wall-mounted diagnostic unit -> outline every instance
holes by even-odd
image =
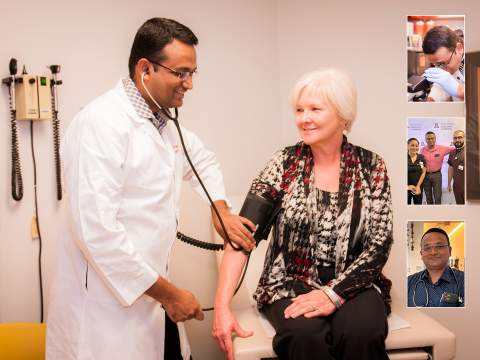
[[[24,65],[22,75],[17,75],[17,59],[11,58],[9,65],[10,76],[3,79],[3,84],[7,85],[9,90],[11,132],[12,164],[12,180],[11,182],[13,199],[17,201],[21,200],[23,196],[23,182],[21,170],[19,148],[19,141],[17,127],[17,120],[20,121],[52,120],[55,163],[57,186],[57,199],[61,200],[62,197],[59,148],[59,125],[57,101],[57,85],[61,85],[63,81],[56,79],[60,69],[59,65],[50,65],[51,76],[47,75],[36,75],[28,74]],[[33,130],[33,121],[31,127]]]

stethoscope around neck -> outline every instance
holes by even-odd
[[[422,273],[419,278],[415,283],[413,290],[413,295],[412,297],[413,303],[415,307],[428,307],[429,301],[429,296],[425,280],[423,280],[423,278],[426,274],[426,268]],[[416,300],[415,302],[417,286],[421,283],[423,283],[424,290],[426,298],[426,301],[424,305],[417,305]],[[457,277],[455,273],[451,267],[449,265],[449,270],[451,273],[455,281],[456,290],[456,294],[458,298],[457,305],[461,304],[463,303],[463,299],[460,295],[459,290],[459,285]]]
[[[235,245],[231,240],[229,236],[225,226],[222,218],[217,208],[212,199],[199,175],[192,162],[187,151],[184,141],[182,132],[179,124],[178,117],[178,109],[176,106],[174,109],[174,114],[173,117],[169,110],[160,105],[153,97],[146,86],[145,87],[144,78],[146,72],[143,72],[141,76],[141,83],[146,93],[150,99],[157,107],[168,119],[173,121],[177,129],[185,156],[194,174],[199,182],[213,209],[219,221],[225,236],[226,240],[233,249],[237,251],[243,251],[242,247]]]
[[[174,110],[174,115],[172,116],[170,112],[162,107],[160,107],[160,111],[170,120],[171,120],[175,123],[176,127],[178,123],[178,108],[175,107]]]

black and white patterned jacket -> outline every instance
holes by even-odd
[[[388,258],[392,243],[392,213],[390,187],[385,164],[381,157],[370,151],[349,143],[345,136],[342,146],[338,204],[338,212],[335,222],[338,234],[335,247],[335,278],[328,284],[337,294],[346,299],[352,298],[359,292],[375,284],[379,287],[388,307],[390,298],[389,293],[391,282],[380,273]],[[296,296],[291,283],[299,280],[312,289],[321,287],[317,274],[317,259],[313,257],[315,247],[312,243],[311,229],[306,212],[306,199],[313,185],[313,157],[310,147],[301,141],[295,145],[286,148],[274,155],[265,168],[253,181],[250,192],[274,200],[281,199],[282,209],[274,227],[274,235],[269,245],[262,274],[254,296],[259,306],[284,298]]]

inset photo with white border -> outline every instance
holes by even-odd
[[[464,234],[465,222],[454,220],[452,221],[408,221],[407,227],[407,307],[465,307],[465,243]]]
[[[409,15],[407,19],[406,29],[407,35],[407,102],[463,102],[465,98],[465,21],[465,15]]]
[[[412,117],[407,119],[407,204],[424,205],[465,205],[465,118],[459,117]]]

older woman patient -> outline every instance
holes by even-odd
[[[380,273],[388,257],[392,242],[392,218],[390,188],[384,160],[375,153],[349,143],[344,134],[349,131],[356,116],[356,91],[352,81],[344,72],[334,69],[322,69],[306,75],[294,86],[292,101],[295,123],[302,141],[275,154],[264,169],[253,181],[250,192],[280,202],[282,207],[275,224],[258,287],[254,295],[260,309],[276,330],[272,347],[280,359],[369,359],[388,359],[384,341],[388,333],[387,320],[390,282]],[[216,298],[213,335],[229,359],[234,359],[231,336],[233,332],[242,337],[251,336],[251,332],[242,329],[236,321],[229,307],[234,289],[246,260],[246,256],[227,247],[222,261]]]

